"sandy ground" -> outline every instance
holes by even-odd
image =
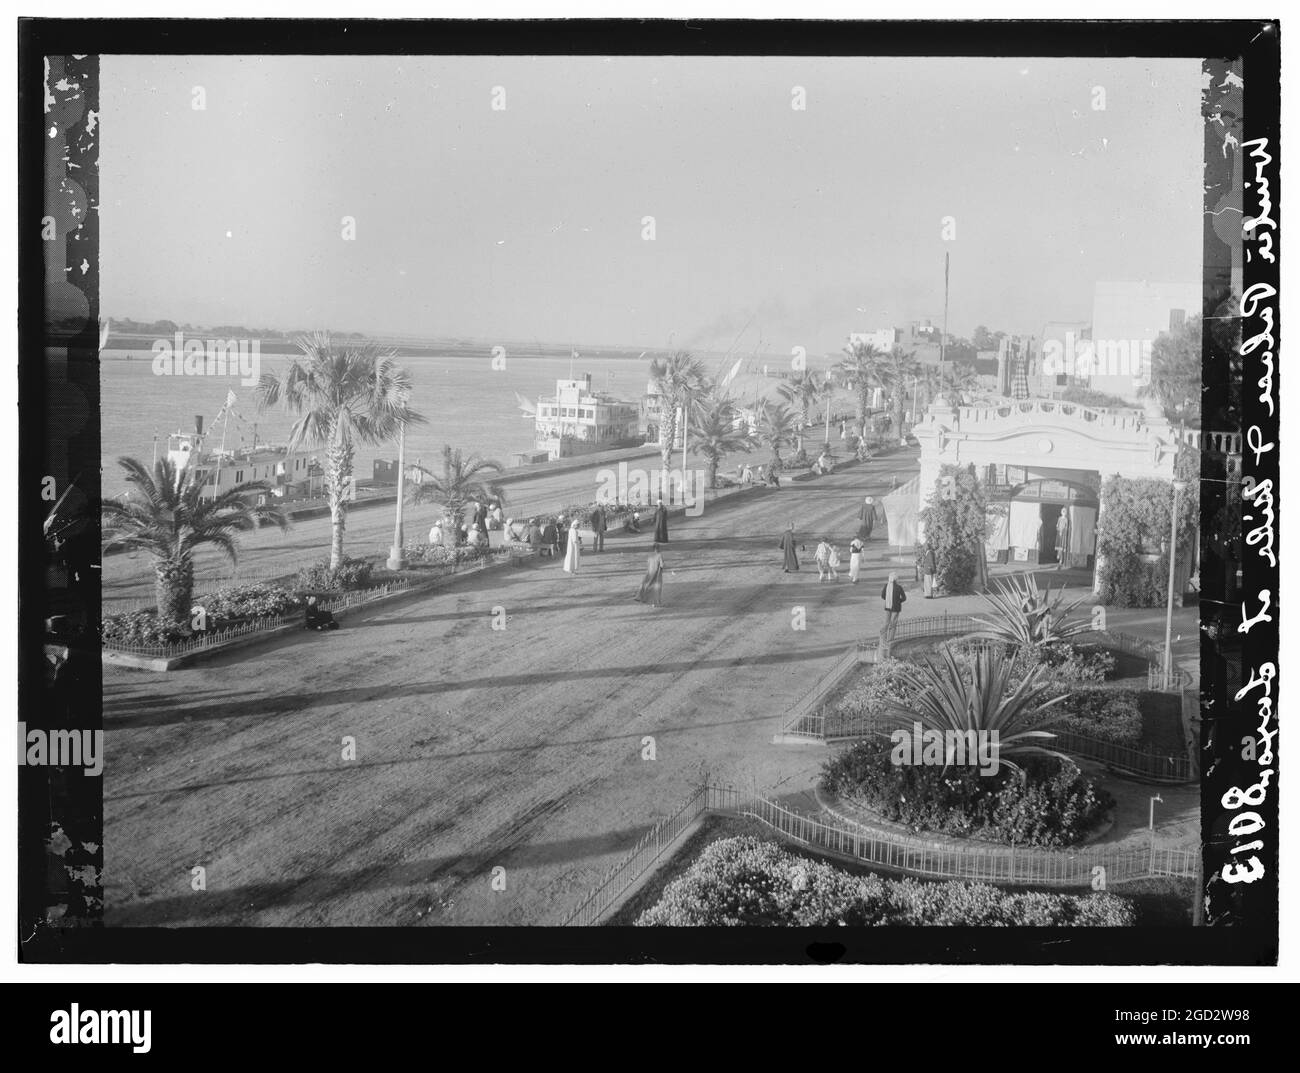
[[[549,562],[467,576],[445,589],[355,614],[335,634],[300,633],[171,674],[105,669],[105,922],[111,925],[291,925],[556,924],[651,825],[682,802],[703,776],[801,800],[826,754],[822,748],[771,745],[784,713],[857,638],[880,629],[880,588],[891,563],[883,540],[871,544],[861,584],[818,583],[810,559],[815,537],[825,530],[846,547],[862,495],[883,493],[916,470],[911,455],[884,459],[826,478],[733,497],[671,527],[662,610],[631,601],[651,537],[611,537],[603,554],[585,554],[577,578]],[[1164,793],[1156,815],[1162,841],[1196,837],[1199,804],[1194,788]],[[324,547],[325,527],[301,525],[278,548],[267,543],[265,560],[293,562]],[[799,574],[783,575],[777,537],[788,520],[809,544]],[[541,510],[580,496],[590,474],[531,493]],[[1146,825],[1146,786],[1123,794],[1120,830]],[[1162,613],[1120,612],[1115,627],[1153,635]],[[907,605],[912,614],[967,611],[963,598]],[[391,512],[378,509],[350,529],[391,522]],[[205,868],[206,891],[190,888],[194,866]],[[356,760],[342,760],[345,738],[355,739]],[[1195,650],[1194,625],[1177,629]],[[497,868],[504,869],[504,890],[492,889]],[[807,628],[792,628],[801,607]]]
[[[825,751],[770,744],[785,710],[860,636],[879,629],[885,545],[874,543],[861,585],[818,583],[810,562],[799,574],[783,575],[777,536],[788,520],[810,541],[825,529],[847,546],[861,498],[915,472],[914,457],[895,456],[827,478],[732,498],[672,527],[662,610],[631,601],[651,537],[612,538],[605,553],[585,555],[577,578],[550,563],[470,576],[444,590],[357,614],[338,633],[297,635],[171,674],[105,670],[105,921],[112,925],[556,924],[653,822],[678,806],[707,770],[715,780],[780,792],[809,786]],[[204,867],[207,891],[191,890],[192,867]],[[356,761],[341,759],[345,736],[356,739]],[[493,608],[504,608],[506,629],[492,630]],[[505,891],[492,890],[495,868],[504,868]],[[643,759],[646,737],[654,738],[655,759]],[[796,607],[804,608],[806,629],[794,629]]]

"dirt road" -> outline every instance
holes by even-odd
[[[823,479],[733,497],[673,526],[666,554],[665,608],[654,610],[629,599],[643,571],[650,536],[611,539],[604,554],[586,554],[575,578],[551,562],[470,576],[450,588],[356,615],[336,634],[305,633],[169,675],[105,670],[105,922],[111,925],[316,925],[555,924],[648,827],[682,801],[707,770],[714,779],[769,789],[807,787],[825,753],[769,744],[782,714],[854,640],[878,629],[887,548],[879,538],[870,547],[862,583],[818,583],[810,552],[822,531],[837,538],[845,559],[862,495],[881,493],[916,470],[910,455],[888,458]],[[782,574],[777,539],[788,520],[808,546],[799,574]],[[206,891],[191,889],[195,866],[205,869]],[[355,760],[342,759],[348,738],[355,742]]]

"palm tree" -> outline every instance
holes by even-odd
[[[1056,736],[1045,728],[1059,721],[1064,713],[1048,710],[1067,698],[1067,693],[1048,698],[1052,683],[1043,680],[1046,668],[1039,664],[1013,686],[1015,664],[1011,654],[991,646],[971,651],[961,663],[950,649],[940,649],[937,656],[921,663],[904,662],[896,669],[906,701],[886,700],[885,722],[910,733],[917,721],[927,730],[937,731],[948,745],[946,764],[953,762],[953,735],[967,735],[971,731],[988,736],[997,731],[998,760],[1024,776],[1023,768],[1007,755],[1022,757],[1033,754],[1067,757],[1040,744]]]
[[[394,439],[403,425],[421,424],[425,419],[409,407],[412,388],[409,373],[396,364],[392,350],[380,350],[370,343],[336,348],[327,333],[315,333],[296,340],[304,357],[293,360],[279,375],[264,373],[258,386],[259,404],[264,408],[279,404],[286,412],[297,415],[289,436],[289,448],[323,447],[325,481],[332,526],[330,565],[335,570],[343,563],[343,542],[347,510],[346,488],[352,473],[357,444],[378,444]]]
[[[792,442],[795,435],[796,417],[787,405],[768,402],[762,406],[757,425],[757,437],[760,444],[771,451],[773,461],[777,469],[781,469],[781,450]]]
[[[678,350],[662,359],[652,359],[650,366],[651,389],[659,395],[661,407],[660,433],[661,479],[665,480],[670,467],[672,449],[677,435],[677,409],[687,404],[688,396],[702,394],[708,383],[703,364],[688,352]]]
[[[692,443],[705,460],[709,488],[716,488],[719,465],[725,455],[752,449],[755,440],[731,398],[709,396],[701,401],[700,408],[692,414],[690,428]]]
[[[853,392],[856,401],[857,415],[865,436],[865,424],[870,405],[871,394],[875,388],[881,386],[880,372],[884,354],[873,345],[862,341],[852,341],[844,348],[845,356],[834,368],[847,388]]]
[[[904,397],[909,384],[914,384],[920,368],[920,363],[916,360],[915,352],[906,352],[896,345],[880,364],[879,379],[890,395],[894,435],[901,439],[902,435],[904,406]]]
[[[810,416],[815,407],[833,391],[833,385],[828,378],[809,370],[803,370],[777,386],[777,392],[780,397],[796,407],[799,422],[796,437],[796,452],[803,452],[803,431],[810,423]]]
[[[1070,620],[1069,616],[1083,601],[1082,597],[1062,606],[1066,593],[1064,585],[1054,595],[1050,584],[1042,591],[1033,573],[1026,575],[1011,575],[1004,579],[994,579],[995,592],[983,594],[983,598],[989,606],[991,618],[975,618],[984,628],[968,636],[975,638],[1003,642],[1019,648],[1047,645],[1093,631],[1091,619]]]
[[[268,523],[286,529],[288,520],[278,508],[252,504],[252,495],[270,490],[264,482],[246,482],[214,496],[203,497],[205,485],[197,479],[194,467],[186,466],[179,472],[167,457],[156,461],[152,472],[136,459],[124,457],[118,459],[132,488],[123,499],[107,500],[100,505],[105,545],[148,551],[153,557],[157,614],[159,621],[181,632],[189,632],[194,576],[194,551],[205,544],[217,547],[233,562],[237,561],[235,534]]]
[[[462,521],[465,505],[471,501],[496,501],[504,505],[505,494],[501,484],[484,479],[485,475],[498,475],[504,470],[501,463],[472,454],[466,459],[460,449],[453,450],[444,444],[442,455],[443,469],[441,476],[421,466],[417,468],[424,477],[420,482],[407,485],[407,501],[412,504],[433,503],[441,506],[457,532]]]
[[[978,375],[974,367],[966,363],[957,361],[949,361],[944,364],[942,375],[941,389],[951,403],[960,404],[967,400],[978,391],[980,386]]]

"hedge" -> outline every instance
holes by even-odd
[[[772,842],[751,837],[735,837],[712,842],[683,875],[668,885],[659,901],[636,920],[637,926],[917,926],[1132,926],[1136,921],[1136,911],[1128,900],[1106,892],[1081,895],[1033,892],[1008,892],[987,884],[970,882],[923,883],[912,879],[885,879],[873,874],[858,876],[824,862],[794,854]]]

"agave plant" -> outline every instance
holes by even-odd
[[[1065,640],[1091,631],[1093,627],[1090,619],[1069,620],[1070,613],[1084,601],[1082,597],[1062,606],[1066,595],[1064,585],[1053,595],[1052,586],[1040,589],[1035,574],[1023,574],[994,580],[995,592],[982,595],[992,612],[990,618],[974,617],[984,628],[968,635],[973,638],[1000,641],[1018,647],[1037,647]]]
[[[942,649],[926,663],[902,663],[897,671],[906,701],[888,699],[881,719],[890,727],[911,731],[917,722],[926,731],[936,731],[945,743],[945,765],[953,763],[956,737],[971,741],[997,733],[998,761],[1024,777],[1024,769],[1012,758],[1039,755],[1068,759],[1065,755],[1042,744],[1056,737],[1049,729],[1067,713],[1049,710],[1067,698],[1067,694],[1049,696],[1054,686],[1044,679],[1045,668],[1037,666],[1016,682],[1012,655],[992,646],[973,651],[961,662],[949,649]]]

